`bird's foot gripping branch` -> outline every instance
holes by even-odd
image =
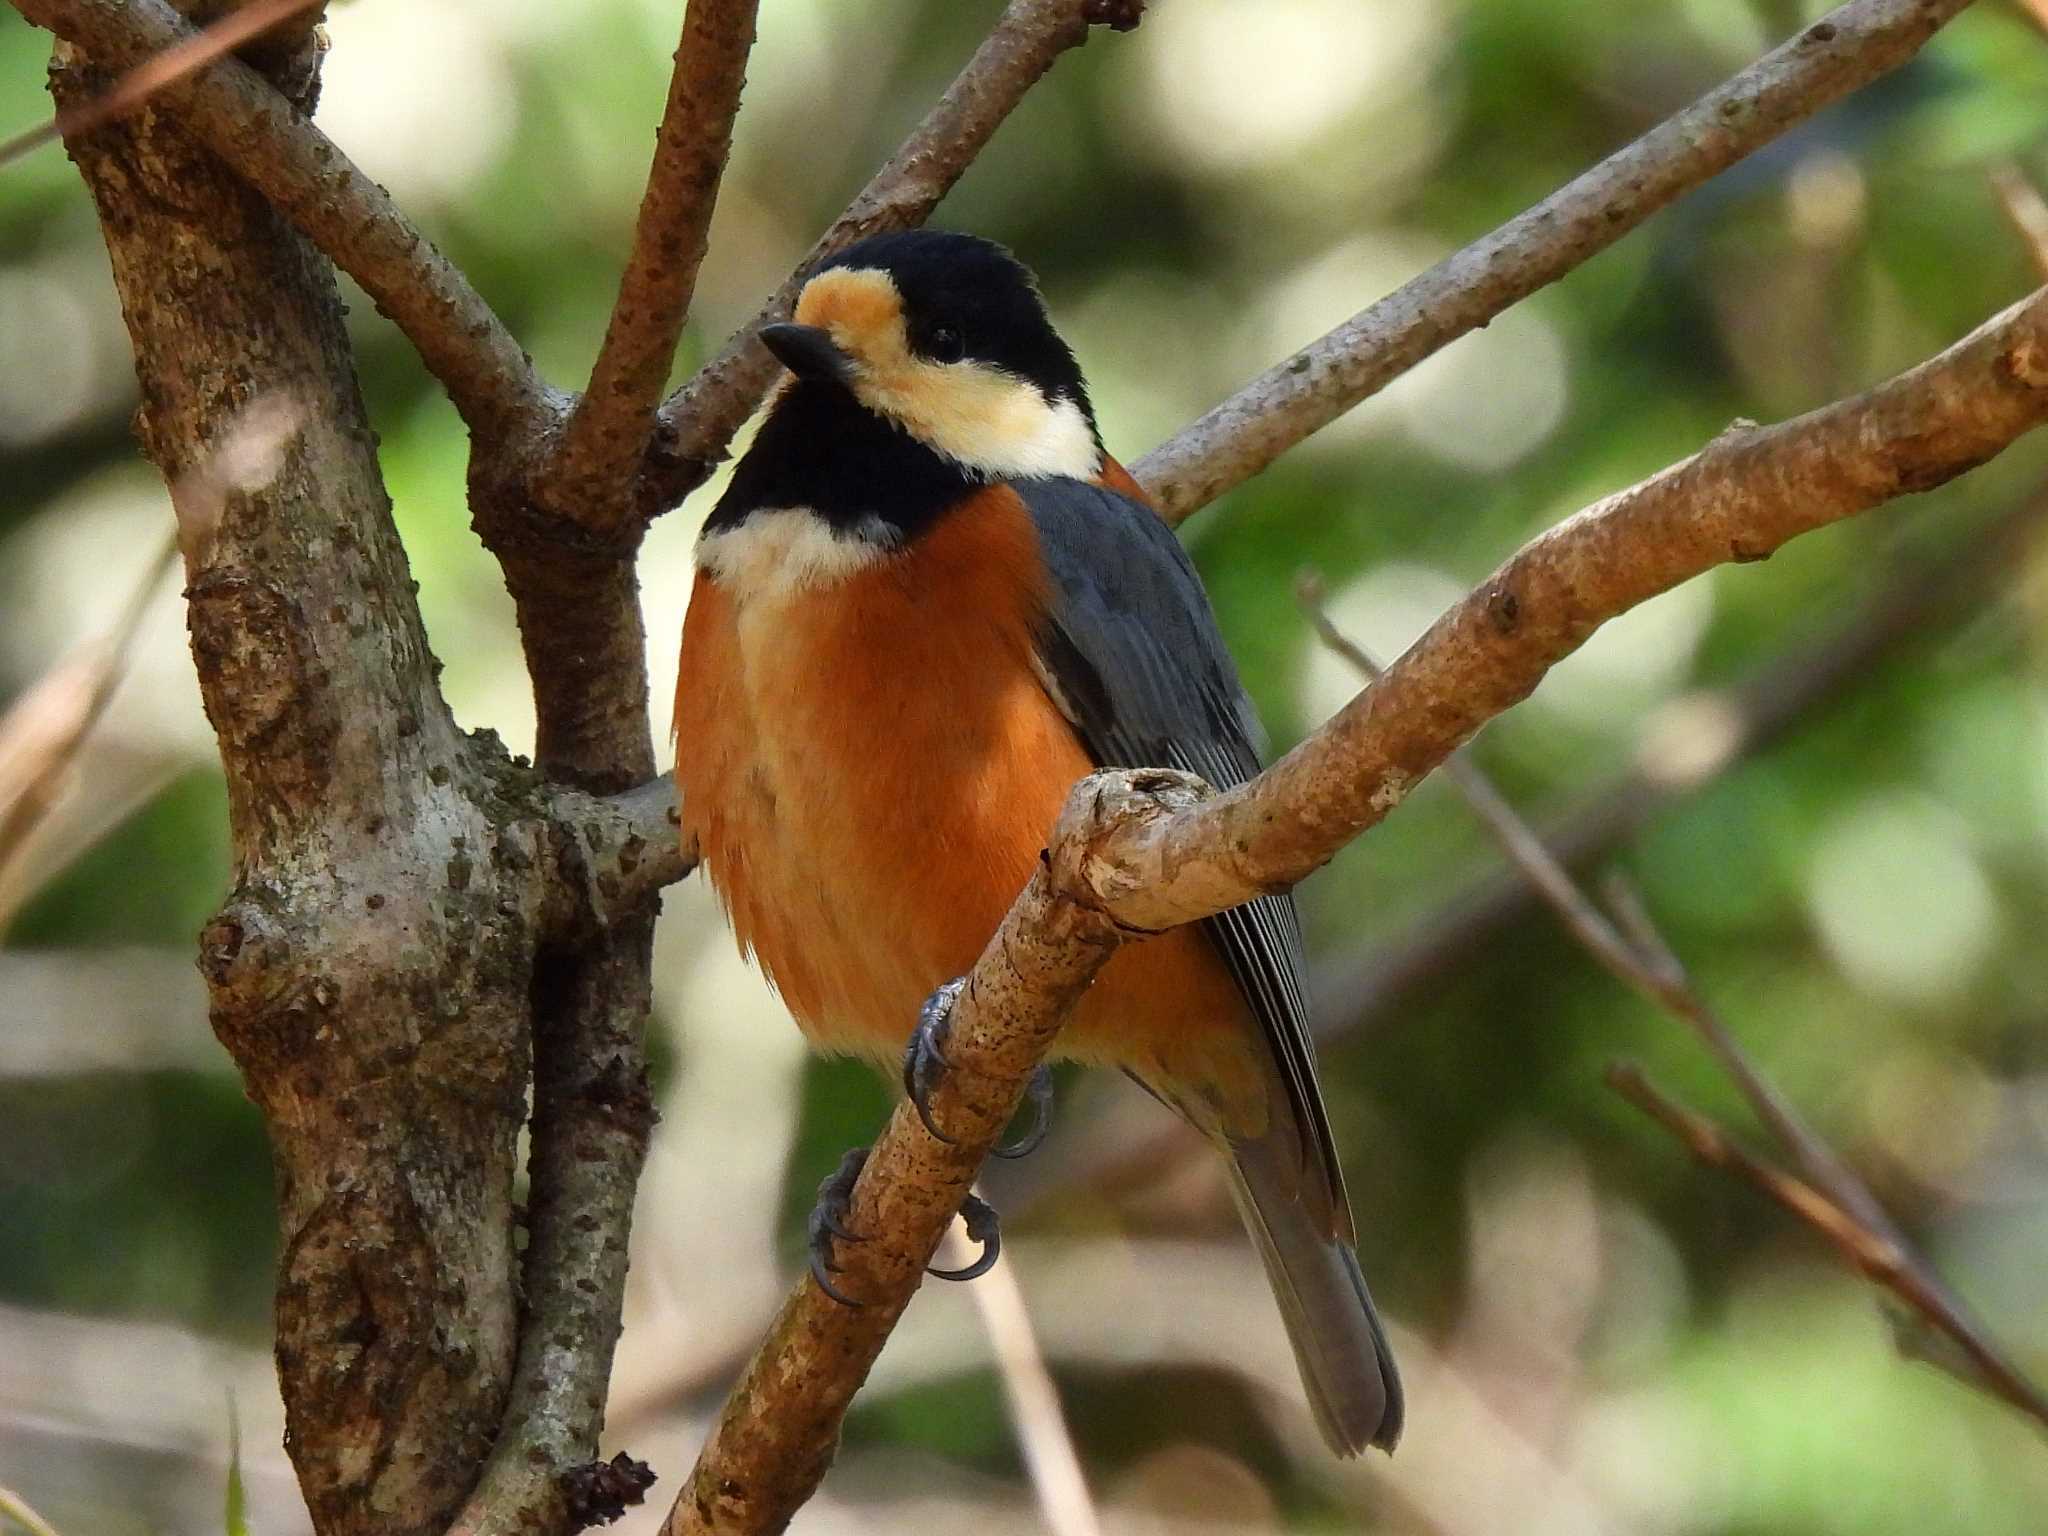
[[[977,1172],[1025,1098],[1028,1086],[1076,1001],[1134,928],[1119,919],[1097,876],[1125,867],[1124,844],[1213,794],[1203,782],[1175,772],[1146,770],[1101,772],[1075,786],[1036,873],[982,953],[955,1002],[946,1049],[948,1069],[932,1089],[930,1111],[952,1140],[935,1140],[908,1101],[900,1104],[861,1167],[845,1209],[844,1224],[863,1241],[838,1249],[837,1287],[863,1305],[844,1307],[808,1277],[788,1298],[714,1428],[664,1530],[666,1534],[777,1530],[800,1508],[826,1470],[844,1413],[925,1273],[948,1226],[969,1195]]]

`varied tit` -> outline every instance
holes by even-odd
[[[681,818],[734,927],[817,1047],[900,1061],[926,998],[970,968],[1032,871],[1072,785],[1098,767],[1174,767],[1229,787],[1258,772],[1258,727],[1190,560],[1129,475],[1105,454],[1081,373],[1025,268],[993,242],[921,230],[866,239],[825,262],[803,286],[792,323],[765,327],[761,339],[790,373],[702,532],[683,637],[676,717]],[[1119,949],[1071,1015],[1054,1054],[1122,1069],[1199,1130],[1224,1155],[1237,1205],[1263,1259],[1318,1425],[1338,1453],[1396,1443],[1403,1401],[1389,1347],[1355,1257],[1352,1220],[1314,1068],[1299,917],[1282,895]],[[815,1222],[818,1280],[830,1291],[832,1219]],[[944,1007],[926,1012],[913,1057],[929,1066]]]

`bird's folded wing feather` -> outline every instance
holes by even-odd
[[[1192,564],[1177,538],[1153,511],[1128,497],[1083,481],[1051,477],[1012,483],[1034,522],[1053,591],[1038,656],[1045,685],[1098,764],[1105,767],[1170,767],[1193,773],[1224,789],[1245,782],[1259,771],[1262,734]],[[1331,1235],[1351,1236],[1340,1171],[1316,1079],[1300,921],[1291,896],[1261,897],[1203,922],[1260,1023],[1303,1142],[1304,1194],[1315,1207],[1326,1201]]]

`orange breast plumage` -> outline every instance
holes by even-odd
[[[686,836],[694,836],[740,941],[753,952],[807,1033],[820,1047],[889,1059],[898,1053],[931,989],[970,967],[1031,871],[1070,787],[1096,765],[1039,681],[1032,657],[1047,594],[1030,516],[1014,493],[996,486],[948,515],[907,548],[855,547],[801,510],[758,513],[705,552],[686,622],[677,708],[678,774]],[[1232,1123],[1263,1119],[1264,1084],[1251,1057],[1246,1009],[1213,946],[1189,929],[1125,949],[1104,972],[1061,1038],[1061,1054],[1132,1067],[1148,1080],[1198,1085]]]

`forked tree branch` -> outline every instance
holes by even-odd
[[[1265,373],[1129,467],[1166,518],[1176,523],[1269,466],[1280,455],[1376,392],[1416,364],[1597,255],[1674,199],[1743,159],[1833,102],[1907,62],[1940,27],[1965,9],[1970,0],[1850,0],[1716,89],[1504,225],[1447,258]]]
[[[934,1097],[934,1113],[954,1144],[935,1142],[900,1105],[857,1181],[849,1224],[864,1240],[841,1246],[842,1283],[863,1305],[843,1308],[805,1278],[790,1297],[726,1407],[664,1529],[666,1534],[776,1531],[821,1478],[844,1411],[921,1278],[923,1267],[1073,1001],[1125,935],[1158,932],[1294,884],[1391,811],[1413,786],[1610,618],[1720,563],[1763,558],[1793,537],[1966,472],[2048,417],[2048,290],[2041,291],[1930,361],[1862,395],[1765,430],[1741,424],[1694,457],[1586,510],[1533,541],[1438,622],[1325,727],[1248,784],[1213,796],[1190,790],[1184,777],[1153,772],[1098,774],[1075,787],[1039,869],[970,974],[948,1047],[952,1071]]]
[[[662,506],[674,505],[704,480],[775,379],[779,366],[754,339],[761,326],[787,317],[806,274],[817,261],[865,236],[919,225],[984,149],[994,132],[1064,52],[1083,43],[1093,24],[1127,31],[1141,20],[1145,0],[1011,0],[993,29],[928,114],[809,251],[802,262],[746,325],[729,338],[718,354],[663,404],[655,472]]]
[[[655,152],[618,296],[589,382],[542,477],[543,498],[600,527],[627,521],[638,510],[634,493],[708,244],[709,229],[731,143],[754,32],[758,0],[689,0]]]
[[[387,193],[270,83],[248,66],[230,57],[163,86],[161,97],[205,144],[356,280],[412,343],[474,432],[522,439],[537,436],[559,413],[560,403],[539,379],[518,343],[462,273],[409,222]],[[79,46],[102,68],[132,69],[172,49],[192,46],[199,34],[164,0],[11,0],[28,20]]]
[[[1797,1180],[1750,1157],[1709,1122],[1659,1095],[1636,1068],[1616,1065],[1607,1074],[1609,1084],[1673,1131],[1704,1162],[1742,1173],[1829,1239],[1857,1270],[1905,1303],[1920,1324],[1951,1341],[1963,1366],[1936,1358],[1967,1384],[2005,1400],[2048,1428],[2048,1398],[2023,1375],[1906,1238],[1870,1188],[1804,1120],[1750,1058],[1653,922],[1631,887],[1617,878],[1609,884],[1609,915],[1552,854],[1503,793],[1465,752],[1447,758],[1443,769],[1511,864],[1570,933],[1612,975],[1691,1030],[1715,1057],[1805,1177]],[[1323,643],[1352,664],[1367,681],[1381,674],[1375,660],[1338,630],[1321,608],[1319,586],[1305,583],[1302,598]]]
[[[1993,167],[1991,174],[1993,187],[2009,220],[2020,237],[2041,280],[2048,281],[2048,201],[2037,186],[2015,164],[2005,163]]]

